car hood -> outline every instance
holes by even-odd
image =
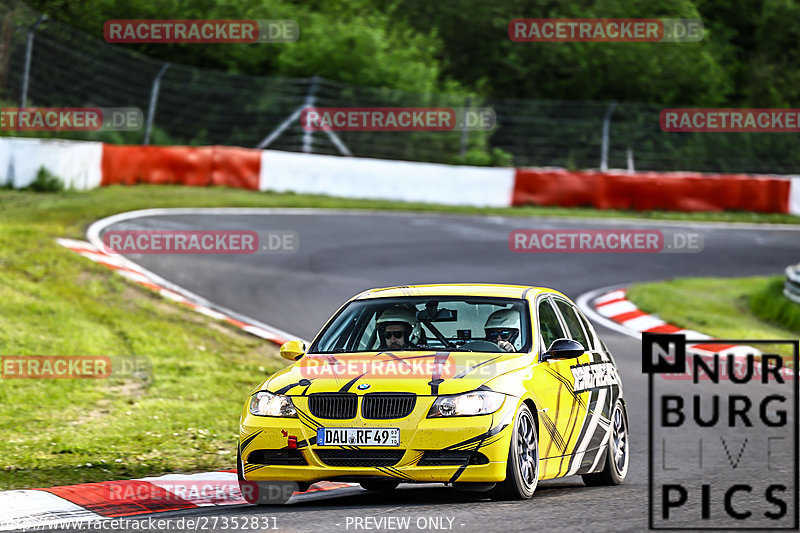
[[[269,378],[260,388],[274,393],[290,395],[303,395],[322,392],[349,392],[357,394],[379,392],[412,392],[420,395],[437,394],[454,394],[473,390],[495,377],[530,364],[530,354],[521,353],[455,352],[417,351],[400,351],[394,352],[345,353],[329,354],[310,354]]]

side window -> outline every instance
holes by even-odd
[[[560,311],[571,334],[572,339],[577,340],[585,349],[591,349],[579,319],[574,308],[567,303],[561,300],[556,300],[556,304]]]
[[[586,348],[593,349],[598,349],[598,344],[595,339],[595,335],[593,332],[593,330],[585,316],[578,310],[577,314],[583,325],[586,333],[588,337],[589,345],[591,345]]]
[[[562,328],[556,312],[548,300],[542,300],[539,305],[538,313],[539,315],[539,322],[538,326],[544,343],[543,350],[549,348],[553,341],[560,338],[567,337]]]

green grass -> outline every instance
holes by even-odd
[[[657,282],[636,284],[629,288],[628,298],[643,311],[657,315],[668,323],[723,339],[771,339],[796,340],[800,335],[800,305],[789,302],[781,293],[783,276],[764,276],[739,278],[686,278]],[[793,352],[786,345],[760,345],[759,349],[788,356]]]
[[[274,347],[226,325],[171,303],[56,244],[55,237],[83,238],[86,226],[94,220],[124,211],[155,207],[316,207],[414,210],[516,216],[628,217],[689,220],[799,223],[800,217],[738,213],[683,214],[665,213],[639,213],[551,208],[480,209],[283,194],[271,194],[231,189],[166,186],[107,187],[87,192],[36,193],[29,191],[0,190],[0,355],[135,355],[148,357],[155,371],[152,383],[121,379],[97,380],[0,380],[0,490],[130,478],[179,471],[201,471],[233,467],[238,415],[247,392],[267,374],[284,366]]]
[[[760,319],[770,323],[777,324],[800,335],[800,305],[786,298],[783,293],[784,283],[784,277],[776,277],[759,291],[753,294],[750,301],[752,310]]]

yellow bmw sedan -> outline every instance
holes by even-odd
[[[549,288],[482,284],[442,284],[371,289],[352,298],[337,311],[307,348],[302,341],[290,341],[281,346],[281,355],[293,362],[254,389],[245,403],[240,421],[237,469],[244,498],[252,503],[282,503],[293,493],[322,480],[360,483],[367,490],[393,490],[399,483],[440,482],[468,490],[486,490],[501,499],[530,499],[539,480],[580,474],[588,485],[614,485],[626,479],[630,457],[627,416],[620,378],[613,358],[581,311],[564,295]]]

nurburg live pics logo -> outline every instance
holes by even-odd
[[[659,530],[708,530],[797,529],[800,522],[798,511],[800,488],[798,469],[798,349],[798,340],[703,340],[704,350],[717,349],[712,357],[690,352],[697,341],[687,341],[685,335],[642,333],[642,369],[648,376],[649,506],[649,528]],[[760,346],[794,354],[786,357],[748,347],[730,345]],[[668,379],[681,374],[685,379]],[[793,369],[785,368],[793,362]]]

